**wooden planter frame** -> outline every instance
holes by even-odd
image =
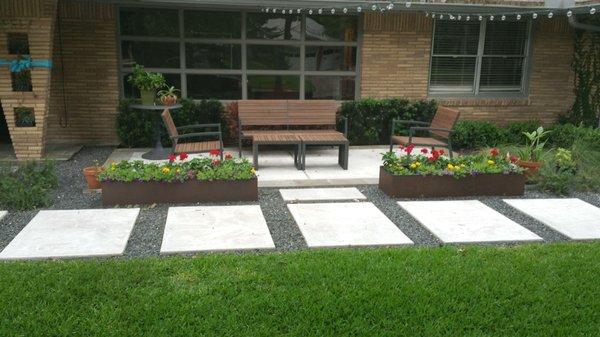
[[[209,202],[246,201],[258,201],[258,190],[257,177],[249,180],[227,180],[201,181],[193,179],[184,181],[164,182],[151,181],[147,182],[138,181],[132,182],[103,181],[101,184],[102,188],[102,200],[104,206],[123,205],[132,205],[160,203],[186,203]]]
[[[402,198],[421,198],[456,197],[479,196],[523,196],[526,178],[521,174],[484,174],[473,176],[468,176],[460,179],[450,176],[424,176],[420,175],[410,176],[404,176],[392,175],[381,165],[379,179],[379,188],[386,194],[391,197]]]

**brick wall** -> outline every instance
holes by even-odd
[[[560,18],[549,20],[540,18],[535,23],[533,32],[532,55],[528,97],[516,99],[487,99],[479,98],[438,100],[441,104],[458,107],[463,119],[486,119],[501,123],[536,119],[546,124],[553,123],[558,115],[566,112],[573,103],[573,74],[570,68],[571,59],[573,54],[573,36],[566,19]],[[432,31],[432,20],[419,13],[407,13],[389,14],[366,13],[364,18],[361,78],[361,97],[405,97],[411,99],[420,99],[427,98],[427,89]]]
[[[15,152],[18,158],[22,159],[39,158],[43,155],[44,147],[44,137],[49,107],[48,103],[50,76],[51,71],[47,68],[35,68],[31,69],[32,92],[12,92],[11,75],[8,67],[3,65],[0,69],[0,99]],[[15,55],[8,55],[7,38],[7,33],[26,33],[28,37],[30,55],[33,60],[47,60],[52,58],[52,40],[53,24],[56,8],[56,0],[2,0],[0,6],[0,20],[6,21],[0,27],[0,59],[13,59]],[[18,107],[34,108],[36,126],[32,127],[16,127],[14,109]]]
[[[115,129],[115,121],[118,102],[118,86],[116,33],[117,27],[115,6],[108,4],[73,2],[62,2],[60,8],[60,23],[55,31],[54,42],[54,66],[52,74],[50,112],[48,118],[46,143],[109,144],[119,144]]]

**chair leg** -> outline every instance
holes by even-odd
[[[344,170],[348,170],[349,162],[349,144],[345,144],[343,147],[344,151],[343,152],[343,161],[344,165],[342,166]]]
[[[242,156],[242,142],[241,135],[238,139],[238,157],[241,158]]]
[[[390,147],[389,152],[392,152],[393,150],[393,144],[394,146],[393,141],[393,140],[390,136]]]
[[[306,144],[302,143],[300,149],[300,164],[301,170],[305,170],[306,162]]]
[[[253,164],[255,169],[258,170],[258,144],[254,142],[253,143],[252,147],[253,149]]]

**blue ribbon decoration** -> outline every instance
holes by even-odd
[[[34,67],[47,68],[52,69],[52,60],[31,60],[31,58],[22,58],[24,59],[6,60],[0,60],[0,66],[8,65],[12,73],[18,73],[23,71],[28,70]]]

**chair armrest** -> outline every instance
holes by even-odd
[[[409,131],[409,135],[411,138],[414,133],[414,131],[422,130],[429,131],[441,131],[448,132],[450,136],[451,135],[455,132],[453,131],[455,130],[442,128],[428,127],[410,127]]]
[[[411,120],[405,120],[393,119],[392,121],[391,130],[391,134],[392,136],[395,134],[396,124],[404,125],[402,124],[411,125],[425,125],[427,126],[431,123],[426,122]]]
[[[211,136],[219,136],[219,139],[221,139],[221,132],[200,132],[196,133],[190,133],[184,134],[177,136],[171,137],[171,138],[176,140],[190,138],[196,137]]]
[[[348,118],[340,115],[341,116],[337,116],[338,119],[343,120],[344,124],[343,129],[343,133],[346,138],[347,138],[348,130]]]
[[[200,124],[188,125],[180,127],[177,127],[177,131],[188,130],[192,129],[207,128],[219,128],[220,130],[221,125],[218,123],[211,123],[209,124]]]

